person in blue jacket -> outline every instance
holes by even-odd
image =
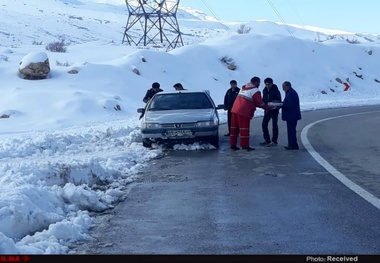
[[[292,88],[292,84],[288,81],[282,83],[282,87],[285,93],[285,97],[283,101],[282,108],[282,120],[286,121],[287,129],[288,145],[284,147],[287,150],[298,150],[299,148],[298,141],[297,143],[296,129],[298,121],[302,119],[301,118],[300,103],[298,93]]]

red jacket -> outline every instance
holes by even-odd
[[[260,90],[256,87],[250,82],[249,83],[245,85],[241,88],[239,93],[233,105],[231,112],[240,115],[247,117],[252,118],[257,107],[258,107],[269,110],[269,106],[268,106],[263,102]]]

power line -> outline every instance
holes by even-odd
[[[294,7],[289,0],[288,3],[296,14],[301,21],[303,28],[306,29],[306,26],[302,18]],[[318,39],[318,41],[320,41],[320,37],[319,32],[316,32]]]
[[[274,5],[271,0],[267,0],[267,1],[271,7],[274,12],[275,12],[277,16],[284,25],[289,34],[294,37],[294,35],[292,31],[291,30],[291,29],[287,24],[279,12]]]
[[[299,14],[289,0],[288,3],[296,14],[301,21],[302,24],[305,29],[305,24],[303,20]]]
[[[205,0],[202,0],[203,4],[207,7],[210,12],[217,20],[224,28],[228,33],[231,33],[228,27],[222,23],[218,16],[213,10],[211,7],[212,6],[209,6]]]

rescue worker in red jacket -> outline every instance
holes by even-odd
[[[231,121],[230,142],[230,150],[238,150],[240,149],[237,145],[238,136],[240,136],[240,146],[244,149],[248,151],[256,150],[254,148],[250,147],[249,143],[250,135],[250,122],[254,115],[257,106],[258,107],[266,110],[270,110],[269,106],[264,103],[262,99],[261,92],[259,89],[260,83],[260,78],[255,76],[251,80],[250,82],[243,86],[240,90],[234,103],[231,111],[232,115]]]

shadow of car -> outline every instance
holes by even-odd
[[[171,144],[201,142],[209,143],[214,147],[219,148],[219,120],[218,110],[224,108],[223,104],[216,106],[208,91],[196,91],[180,90],[182,91],[160,92],[154,95],[151,100],[147,103],[145,108],[140,108],[136,111],[142,114],[141,121],[141,133],[144,147],[151,147],[153,143],[162,144]]]

